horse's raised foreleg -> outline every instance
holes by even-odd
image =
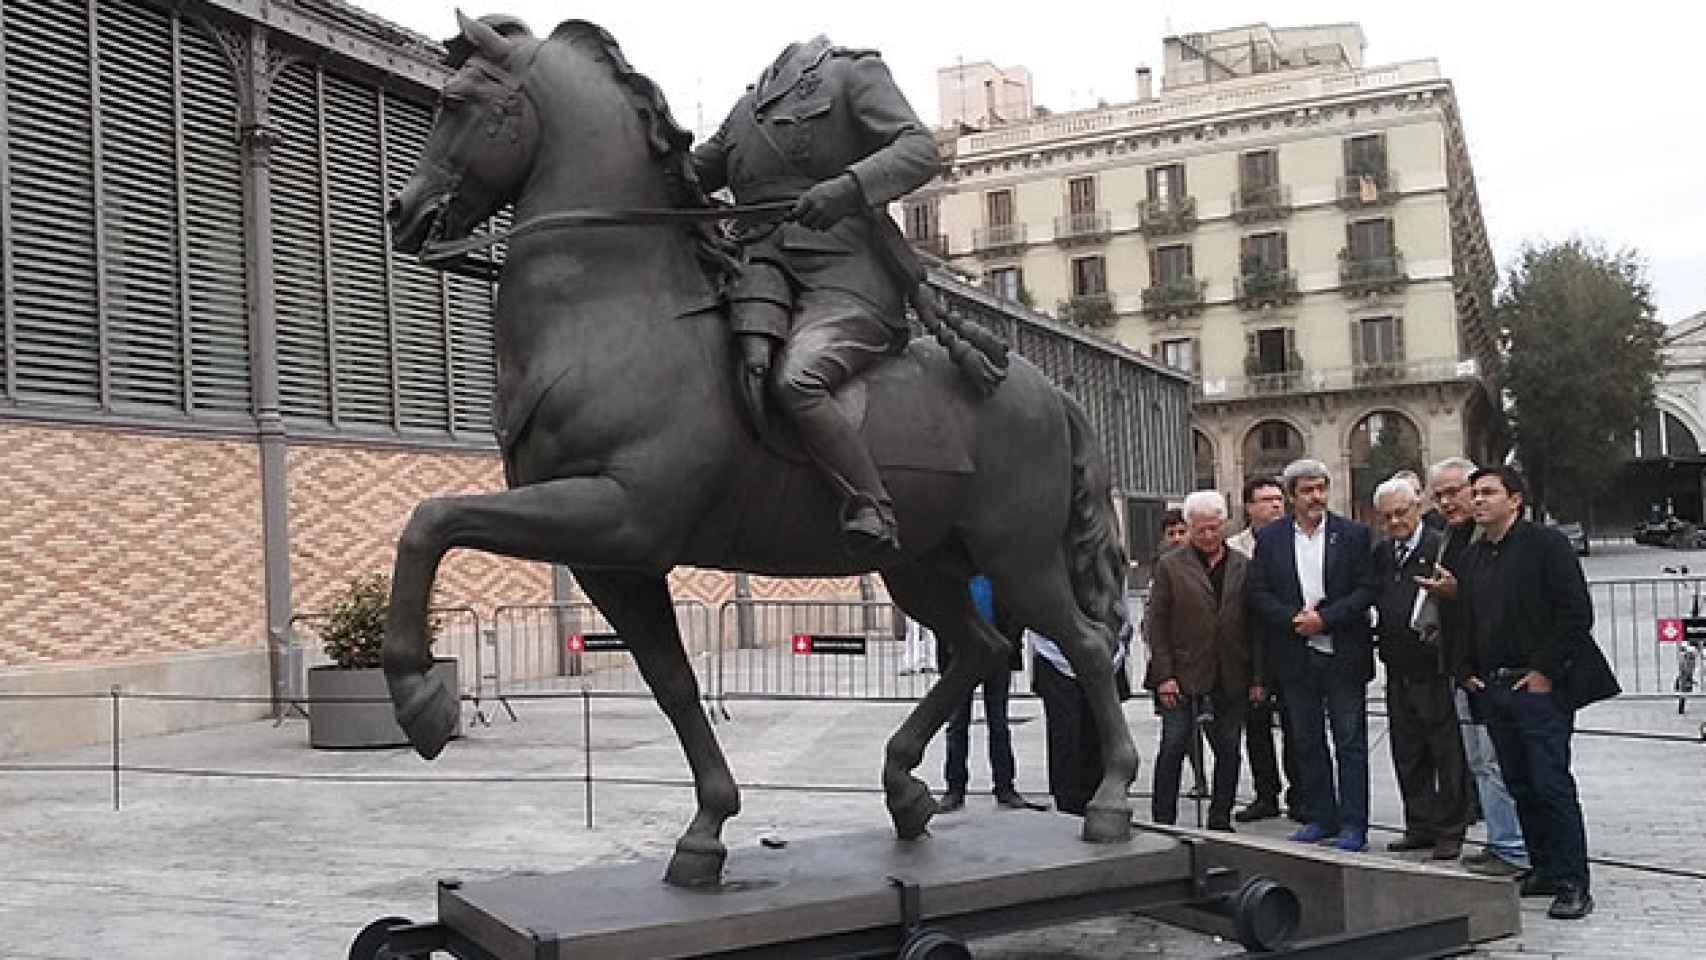
[[[938,808],[927,785],[911,773],[920,763],[930,739],[998,662],[997,653],[1007,646],[992,627],[978,617],[963,579],[913,564],[882,572],[891,596],[908,615],[933,630],[952,655],[947,669],[889,739],[885,751],[882,780],[888,810],[900,839],[920,837]]]
[[[555,480],[500,493],[427,499],[416,507],[399,538],[382,660],[399,723],[421,756],[431,759],[441,751],[453,731],[460,706],[456,694],[425,673],[431,665],[428,610],[438,565],[450,548],[469,548],[517,558],[574,565],[579,561],[644,566],[649,538],[644,525],[633,522],[634,511],[622,487],[606,477]]]
[[[740,811],[739,793],[719,744],[700,703],[698,683],[684,649],[666,581],[661,575],[576,569],[576,579],[624,640],[649,688],[676,731],[691,768],[696,788],[697,812],[686,832],[679,838],[664,879],[681,887],[717,884],[727,853],[720,836],[725,821]]]

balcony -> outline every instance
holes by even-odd
[[[1074,213],[1054,218],[1054,233],[1056,242],[1066,245],[1101,242],[1106,239],[1111,231],[1111,216],[1107,210]]]
[[[922,237],[909,237],[907,241],[919,252],[940,259],[946,259],[948,255],[948,239],[946,235],[936,234]]]
[[[1026,225],[1022,223],[1012,223],[983,227],[974,229],[973,240],[974,249],[979,256],[995,256],[1020,252],[1026,243]]]
[[[1056,315],[1063,321],[1087,328],[1105,328],[1113,325],[1117,318],[1111,295],[1105,292],[1074,295],[1069,300],[1058,301]]]
[[[1380,170],[1349,174],[1338,178],[1337,185],[1338,204],[1342,209],[1353,210],[1388,205],[1395,202],[1399,194],[1396,174],[1388,170]]]
[[[1152,238],[1177,235],[1193,231],[1197,224],[1197,207],[1194,195],[1145,201],[1139,205],[1139,227],[1143,236]]]
[[[1346,296],[1352,297],[1380,293],[1396,292],[1407,282],[1403,254],[1395,249],[1389,256],[1352,258],[1348,248],[1341,248],[1339,255],[1341,289]]]
[[[1427,360],[1372,363],[1340,368],[1292,369],[1276,373],[1251,374],[1241,378],[1203,377],[1200,399],[1209,403],[1260,398],[1284,394],[1328,393],[1364,389],[1377,386],[1397,386],[1455,382],[1479,379],[1481,373],[1477,360],[1435,359]]]
[[[1290,190],[1288,186],[1274,184],[1242,188],[1232,194],[1230,203],[1234,220],[1242,225],[1282,219],[1289,216],[1292,211]]]
[[[1296,271],[1287,269],[1264,269],[1246,273],[1235,280],[1236,299],[1242,308],[1248,310],[1257,310],[1267,307],[1288,305],[1294,302],[1298,296]]]
[[[1190,316],[1199,312],[1203,304],[1206,282],[1191,276],[1185,276],[1153,285],[1142,290],[1142,308],[1144,313],[1152,319],[1165,319],[1182,316]]]

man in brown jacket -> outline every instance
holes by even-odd
[[[1154,692],[1157,712],[1162,718],[1161,741],[1154,768],[1152,820],[1168,825],[1176,821],[1181,763],[1195,741],[1192,728],[1199,725],[1206,734],[1215,759],[1207,828],[1231,832],[1231,811],[1239,777],[1240,759],[1239,740],[1245,704],[1262,696],[1262,658],[1252,656],[1246,625],[1246,557],[1225,545],[1226,503],[1218,492],[1200,491],[1187,496],[1183,508],[1188,528],[1186,546],[1167,553],[1157,562],[1149,605],[1150,661],[1144,686]]]

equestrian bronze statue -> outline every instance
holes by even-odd
[[[454,547],[567,566],[624,640],[682,744],[696,784],[697,813],[677,844],[665,879],[684,886],[717,883],[726,856],[721,826],[739,810],[740,796],[704,710],[674,614],[665,576],[677,564],[788,577],[881,574],[895,603],[956,650],[950,667],[889,739],[881,763],[886,805],[900,838],[919,838],[937,809],[927,785],[912,774],[933,734],[1009,646],[973,609],[966,582],[981,571],[1016,619],[1059,642],[1091,699],[1106,771],[1085,815],[1083,838],[1098,842],[1130,837],[1129,787],[1139,761],[1118,703],[1111,661],[1121,628],[1124,558],[1115,526],[1107,466],[1081,408],[1036,369],[957,317],[940,317],[918,289],[916,267],[885,238],[893,224],[879,207],[935,172],[935,149],[873,52],[837,50],[821,40],[789,47],[697,154],[653,83],[633,69],[605,30],[569,20],[541,40],[513,21],[460,19],[450,77],[426,152],[388,212],[396,248],[442,266],[492,241],[472,231],[506,204],[514,207],[493,317],[498,375],[495,421],[509,488],[505,492],[424,499],[399,538],[383,659],[399,721],[423,757],[439,754],[460,706],[454,693],[429,677],[428,606],[438,562]],[[905,339],[903,296],[935,338]],[[705,190],[727,184],[741,206],[716,210]],[[744,217],[733,240],[712,224],[718,217]]]

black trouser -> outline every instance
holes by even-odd
[[[1076,680],[1062,673],[1044,657],[1033,657],[1032,689],[1042,701],[1045,713],[1049,790],[1057,810],[1083,816],[1087,804],[1102,780],[1103,770],[1099,736],[1087,696]]]
[[[1402,797],[1406,836],[1429,841],[1462,840],[1468,817],[1468,790],[1465,772],[1467,768],[1450,680],[1437,675],[1406,676],[1388,668],[1386,693],[1392,761]]]
[[[1486,680],[1488,687],[1481,697],[1482,710],[1507,788],[1515,803],[1533,869],[1537,875],[1587,891],[1589,884],[1585,826],[1570,762],[1570,740],[1573,733],[1574,713],[1558,706],[1554,695],[1511,690],[1511,685],[1522,672],[1506,673],[1500,670]]]
[[[1281,792],[1280,769],[1282,765],[1285,773],[1284,800],[1287,807],[1298,807],[1296,762],[1289,723],[1283,710],[1276,708],[1271,696],[1261,703],[1248,706],[1245,723],[1245,737],[1257,800],[1278,804]],[[1276,716],[1281,726],[1281,759],[1276,759],[1273,731]]]
[[[1014,785],[1015,765],[1011,742],[1008,708],[1011,675],[1006,661],[998,664],[981,683],[986,719],[988,748],[992,785],[995,790],[1011,789]],[[969,729],[972,717],[974,691],[969,693],[948,721],[944,776],[948,789],[964,792],[968,782]]]
[[[1161,738],[1153,775],[1152,818],[1158,824],[1176,823],[1181,767],[1186,755],[1201,748],[1195,733],[1206,702],[1213,710],[1213,720],[1201,726],[1214,757],[1213,780],[1208,818],[1210,823],[1228,821],[1236,793],[1240,770],[1239,737],[1246,699],[1216,691],[1205,695],[1181,696],[1173,708],[1164,708],[1156,696],[1155,708],[1162,721]]]

